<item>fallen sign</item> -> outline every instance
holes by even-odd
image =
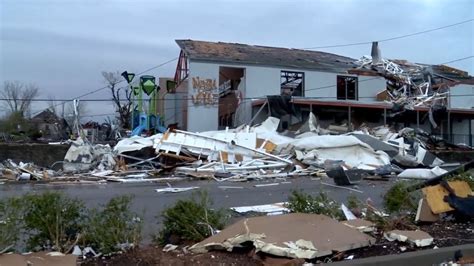
[[[310,259],[330,255],[335,251],[339,252],[368,246],[375,242],[375,239],[324,215],[296,213],[273,216],[264,216],[249,218],[238,222],[224,229],[219,233],[206,239],[203,241],[192,246],[189,250],[195,253],[203,253],[213,249],[224,249],[231,252],[233,248],[245,242],[252,242],[257,252],[261,252],[283,257],[300,258]]]

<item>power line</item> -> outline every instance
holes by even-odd
[[[443,63],[440,64],[440,65],[452,63],[456,62],[461,61],[472,58],[474,57],[472,54],[471,56],[469,56],[462,58],[450,61]]]
[[[409,37],[423,34],[431,32],[448,28],[456,26],[474,21],[474,19],[469,19],[460,22],[435,28],[421,31],[403,35],[393,37],[384,39],[376,40],[378,42],[385,42],[400,39]],[[301,49],[311,50],[313,49],[317,49],[332,48],[339,47],[356,46],[361,45],[370,44],[373,42],[371,41],[366,41],[364,42],[360,42],[344,44],[332,45],[314,47],[302,48]]]
[[[84,97],[98,92],[105,89],[109,88],[109,86],[107,85],[86,93],[70,99],[64,100],[58,100],[54,99],[54,101],[60,101],[63,103],[60,103],[50,106],[54,108],[61,105],[65,103],[64,102],[71,101],[75,99],[79,99]],[[178,59],[178,56],[174,58],[169,60],[152,67],[138,73],[136,75],[140,75],[155,69],[163,66]],[[32,116],[33,116],[41,112],[42,112],[42,110],[32,114]],[[120,80],[120,81],[115,84],[118,84],[123,82],[126,80]],[[121,88],[125,88],[129,86],[123,86],[125,87],[121,87]],[[51,99],[48,100],[51,101]]]

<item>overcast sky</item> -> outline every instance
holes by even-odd
[[[37,84],[41,89],[40,97],[71,98],[104,86],[100,71],[124,71],[139,72],[178,56],[179,50],[174,39],[189,39],[232,42],[294,48],[300,48],[362,42],[388,38],[439,27],[474,18],[474,2],[470,0],[431,1],[427,0],[408,1],[380,0],[365,1],[319,0],[299,1],[295,0],[281,1],[276,0],[220,1],[96,0],[0,0],[0,82],[7,80],[18,80]],[[405,59],[415,62],[437,64],[473,55],[474,21],[454,27],[380,44],[383,57]],[[356,58],[370,53],[370,44],[326,49],[321,50]],[[157,77],[174,76],[176,61],[148,73]],[[113,112],[109,104],[88,103],[88,115]],[[449,64],[454,67],[474,73],[474,58]],[[108,98],[107,91],[102,91],[85,98]],[[44,107],[36,104],[33,111]]]

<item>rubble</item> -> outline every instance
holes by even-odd
[[[17,254],[2,254],[0,257],[0,265],[33,265],[44,266],[69,266],[67,265],[73,266],[77,265],[77,260],[76,256],[69,254],[68,255],[62,254],[64,256],[52,256],[46,252],[34,252],[36,253],[22,254],[23,255]]]
[[[357,218],[358,219],[347,220],[349,221],[343,221],[342,223],[347,226],[358,230],[361,232],[365,233],[369,233],[375,231],[375,224],[372,222],[365,220]]]
[[[405,242],[407,241],[417,246],[418,247],[423,247],[431,245],[433,242],[433,237],[425,232],[418,230],[414,231],[404,230],[391,230],[393,231],[386,232],[384,235],[387,240],[392,241],[396,240],[401,242]]]
[[[268,117],[262,124],[251,127],[243,125],[235,129],[227,129],[219,131],[191,132],[175,129],[147,137],[135,136],[122,139],[112,149],[109,145],[92,144],[86,139],[79,138],[73,141],[62,163],[64,169],[56,171],[29,165],[14,165],[10,162],[5,162],[0,168],[2,175],[8,180],[46,180],[50,182],[91,183],[119,182],[124,183],[153,182],[164,182],[189,179],[206,179],[218,182],[232,182],[273,180],[293,178],[301,176],[313,176],[333,179],[335,185],[325,182],[320,184],[342,188],[359,183],[362,179],[383,180],[395,177],[429,179],[446,173],[443,162],[427,149],[431,146],[424,131],[407,128],[398,131],[382,126],[371,129],[363,125],[360,130],[341,135],[327,135],[335,132],[320,127],[317,117],[311,113],[307,121],[293,134],[284,134],[277,132],[280,120],[274,117]],[[273,186],[285,183],[269,182],[254,187]],[[363,193],[363,191],[353,188],[345,188],[354,192]]]
[[[336,251],[344,251],[367,246],[374,243],[375,239],[345,225],[324,215],[295,213],[272,216],[264,216],[245,219],[230,226],[224,229],[216,235],[210,237],[203,241],[192,246],[189,250],[196,253],[203,253],[213,249],[224,249],[230,251],[234,248],[245,242],[252,242],[257,252],[267,253],[272,255],[285,257],[310,259],[329,255]]]
[[[367,69],[385,78],[387,84],[386,89],[378,93],[377,100],[383,100],[388,103],[392,104],[392,111],[394,116],[398,115],[407,110],[414,110],[415,107],[429,107],[429,120],[434,128],[439,127],[433,114],[437,112],[446,112],[447,100],[449,93],[449,89],[448,84],[453,81],[435,73],[430,66],[416,64],[405,61],[398,60],[398,61],[381,58],[379,54],[376,57],[364,56],[355,62],[359,69]]]

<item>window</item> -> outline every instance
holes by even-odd
[[[304,96],[304,73],[302,72],[284,71],[285,70],[281,71],[281,77],[280,81],[281,85],[281,95],[290,96]]]
[[[357,77],[347,76],[337,76],[337,99],[340,100],[358,100],[358,79]]]

